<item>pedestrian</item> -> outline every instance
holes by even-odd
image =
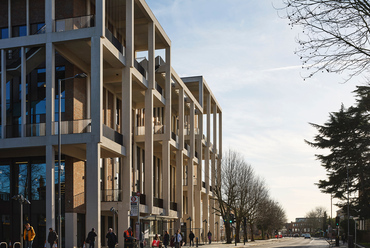
[[[163,244],[165,248],[167,248],[167,247],[169,244],[169,236],[168,231],[165,231],[165,233],[163,237]]]
[[[57,233],[51,228],[49,228],[48,239],[48,243],[50,244],[50,248],[53,248],[54,243],[57,241],[58,237]]]
[[[134,244],[135,238],[134,239],[132,229],[130,226],[124,233],[124,237],[125,241],[124,246],[126,248],[132,248],[133,246],[133,242]]]
[[[145,244],[145,241],[144,232],[141,232],[140,237],[140,248],[144,248]]]
[[[175,241],[174,239],[175,243],[174,241],[175,245],[175,248],[180,248],[182,241],[182,237],[180,233],[180,231],[179,229],[175,235]]]
[[[209,244],[211,244],[212,235],[213,234],[209,231],[207,235],[208,236]]]
[[[29,223],[28,222],[25,226],[23,237],[25,241],[25,247],[28,248],[32,248],[33,241],[36,235],[34,230],[32,226],[31,227]]]
[[[190,246],[194,246],[194,238],[195,236],[193,232],[191,231],[190,230],[189,238],[190,242]]]
[[[346,242],[346,237],[344,233],[342,235],[342,241],[344,245]]]
[[[95,242],[95,238],[97,235],[95,231],[95,228],[91,228],[93,229],[88,233],[88,235],[86,239],[86,243],[89,243],[89,248],[94,248]]]
[[[174,247],[175,243],[174,245],[175,241],[175,237],[176,236],[172,235],[170,241],[170,247]]]
[[[112,228],[109,228],[109,230],[107,234],[106,233],[106,237],[108,241],[108,248],[114,248],[115,246],[118,242],[116,234],[114,233]]]

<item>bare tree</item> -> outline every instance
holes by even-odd
[[[257,227],[261,230],[262,234],[262,239],[265,239],[265,235],[267,234],[267,238],[269,238],[269,235],[273,235],[274,231],[277,230],[281,229],[282,227],[286,222],[286,215],[284,210],[280,204],[272,199],[266,198],[259,204],[256,222],[257,223]]]
[[[246,214],[247,222],[248,222],[251,233],[251,241],[254,241],[254,234],[253,230],[258,214],[259,205],[262,204],[265,199],[268,198],[268,190],[264,180],[260,178],[257,177],[252,180],[251,184],[245,186],[244,190],[249,193],[247,198],[248,198],[246,207],[247,211],[247,216]]]
[[[307,227],[311,229],[311,231],[315,231],[319,230],[323,228],[324,217],[326,217],[326,209],[323,207],[320,206],[310,211],[306,214],[306,219]]]
[[[225,220],[228,220],[230,215],[235,209],[235,204],[239,196],[238,187],[236,176],[240,171],[244,163],[243,158],[236,152],[229,149],[223,156],[221,167],[221,179],[219,184],[218,182],[213,189],[214,195],[214,199],[217,203],[218,208],[213,209]],[[232,236],[232,227],[228,221],[225,221],[225,228],[226,242],[231,244]]]
[[[235,230],[236,228],[235,238],[237,242],[240,242],[240,237],[239,237],[241,226],[243,219],[247,216],[249,212],[248,206],[248,201],[250,201],[250,197],[251,192],[250,190],[251,186],[255,180],[254,181],[255,175],[252,166],[244,162],[235,177],[237,183],[238,191],[238,197],[235,203],[234,209],[235,215]],[[243,231],[246,232],[246,230]]]
[[[292,27],[297,25],[303,27],[303,32],[302,36],[297,37],[297,41],[300,45],[296,52],[303,62],[303,67],[309,69],[309,73],[306,77],[310,77],[318,72],[330,72],[341,73],[348,70],[348,79],[369,69],[370,57],[369,37],[370,33],[370,2],[366,0],[283,0],[284,7],[279,10],[286,10],[284,17],[289,19]]]

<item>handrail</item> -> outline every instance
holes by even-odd
[[[5,247],[8,248],[8,244],[5,242],[1,242],[0,244],[0,248],[3,247],[1,246],[5,244]]]
[[[69,18],[57,20],[55,20],[55,31],[58,32],[68,31],[73,30],[92,27],[94,26],[94,15],[85,15],[87,16],[82,16]]]

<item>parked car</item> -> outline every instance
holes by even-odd
[[[296,233],[292,236],[295,237],[299,237],[299,235],[300,234]]]
[[[311,237],[312,236],[308,233],[305,234],[305,239],[308,238],[310,239]]]

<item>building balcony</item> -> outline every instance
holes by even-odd
[[[164,134],[165,130],[165,125],[154,125],[153,128],[153,134]],[[145,135],[145,126],[140,126],[138,127],[137,128],[136,135]]]
[[[113,129],[105,125],[103,125],[103,136],[121,145],[123,145],[123,135],[119,133]]]
[[[91,132],[91,119],[83,119],[79,120],[67,121],[62,121],[61,124],[61,134],[72,134],[83,133],[87,133]],[[54,135],[57,135],[58,133],[58,122],[54,122]]]
[[[122,199],[122,190],[118,189],[103,189],[105,190],[101,190],[101,201],[104,202],[112,202],[121,201]]]
[[[175,202],[170,202],[170,209],[174,211],[177,211],[177,203]]]
[[[60,32],[74,30],[79,29],[92,27],[95,25],[94,20],[94,15],[86,15],[88,16],[83,16],[71,18],[56,20],[55,23],[55,30],[56,32]]]
[[[160,208],[163,208],[163,199],[157,198],[153,198],[153,206]]]

